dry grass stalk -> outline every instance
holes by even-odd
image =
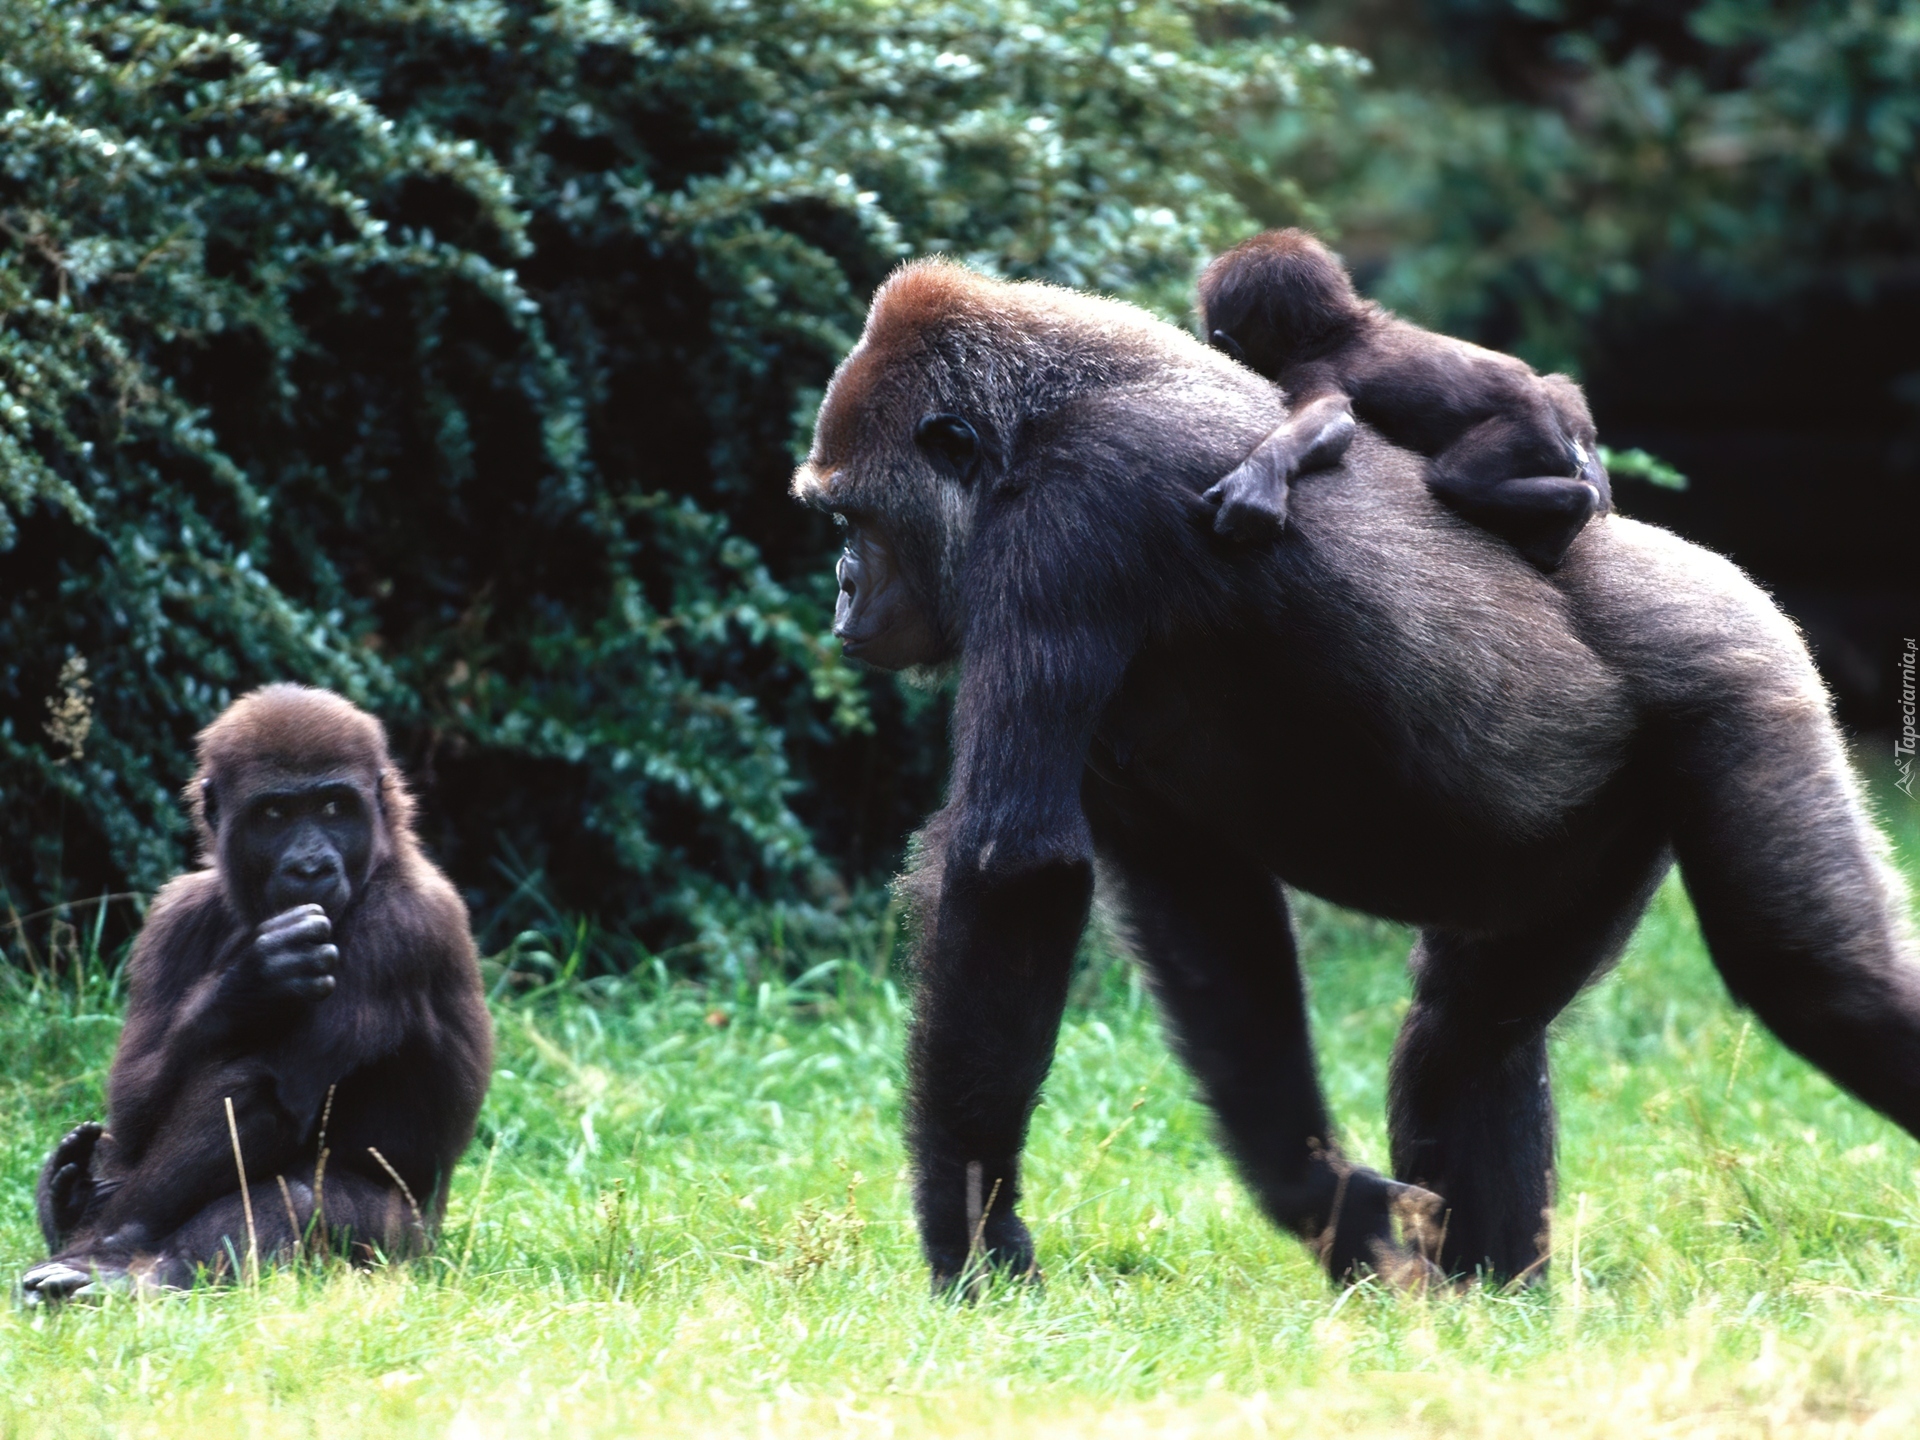
[[[327,1130],[338,1084],[329,1086],[320,1119],[316,1145],[317,1154],[314,1184],[314,1208],[308,1234],[310,1240],[317,1226],[322,1245],[327,1243],[324,1216],[324,1184],[326,1165],[330,1152],[326,1145]]]
[[[997,1176],[991,1191],[982,1199],[983,1169],[981,1162],[973,1161],[967,1165],[967,1215],[970,1239],[965,1273],[969,1276],[965,1287],[969,1298],[977,1299],[984,1294],[987,1285],[988,1271],[984,1246],[984,1225],[1001,1186],[1001,1179]]]
[[[301,1229],[297,1216],[297,1210],[291,1196],[290,1189],[284,1175],[279,1173],[276,1178],[290,1222],[290,1235],[297,1248],[301,1235]]]
[[[415,1224],[424,1240],[427,1233],[422,1212],[410,1187],[376,1147],[367,1146],[368,1152],[393,1180],[407,1201],[412,1212]]]
[[[259,1279],[259,1259],[257,1234],[232,1097],[224,1098],[225,1110],[238,1176],[248,1239],[248,1253],[249,1283],[257,1286]]]

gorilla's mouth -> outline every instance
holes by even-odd
[[[326,911],[329,919],[337,921],[348,897],[348,886],[344,875],[335,870],[316,877],[296,877],[276,876],[269,883],[266,894],[268,912],[276,914],[306,904],[316,904]]]

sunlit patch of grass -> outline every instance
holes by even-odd
[[[1617,971],[1576,1003],[1554,1038],[1563,1155],[1553,1283],[1520,1295],[1331,1291],[1301,1246],[1260,1221],[1213,1146],[1208,1120],[1126,967],[1093,954],[1033,1128],[1026,1209],[1039,1235],[1044,1286],[998,1285],[973,1307],[929,1300],[912,1230],[898,1138],[903,999],[872,953],[831,956],[802,983],[701,987],[656,973],[498,1000],[499,1067],[473,1153],[459,1174],[441,1248],[430,1260],[371,1274],[318,1265],[239,1288],[51,1314],[0,1310],[0,1435],[595,1435],[661,1433],[1118,1435],[1807,1436],[1920,1434],[1920,1146],[1787,1054],[1727,1000],[1701,947],[1683,891],[1669,883]],[[100,967],[0,977],[1,1252],[22,1266],[38,1254],[29,1190],[41,1156],[66,1125],[97,1112],[119,999]],[[1406,933],[1305,902],[1301,924],[1328,1094],[1357,1158],[1382,1163],[1384,1059],[1405,1005]],[[1909,808],[1891,812],[1912,872],[1920,831]]]

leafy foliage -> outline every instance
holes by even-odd
[[[821,920],[841,892],[835,868],[884,866],[934,781],[936,707],[855,675],[826,636],[832,533],[787,503],[783,480],[820,388],[855,333],[869,288],[904,254],[941,248],[988,269],[1121,291],[1178,312],[1199,255],[1250,221],[1231,196],[1250,188],[1246,126],[1312,104],[1354,58],[1289,36],[1268,6],[1030,0],[984,5],[808,0],[775,8],[717,0],[250,0],[246,3],[0,0],[0,855],[0,885],[21,910],[121,886],[149,889],[186,859],[177,805],[193,732],[240,690],[279,677],[333,686],[388,719],[426,790],[438,847],[470,890],[498,901],[539,888],[658,945],[695,936],[732,963],[748,897],[779,899],[775,922]],[[45,728],[71,659],[87,661],[83,751]]]
[[[1862,287],[1911,256],[1920,240],[1920,5],[1913,0],[1686,0],[1676,5],[1647,0],[1372,0],[1359,8],[1311,0],[1300,8],[1311,31],[1363,38],[1380,71],[1378,84],[1347,89],[1337,124],[1278,117],[1261,146],[1314,200],[1302,206],[1291,190],[1253,199],[1271,218],[1305,217],[1335,226],[1385,302],[1556,366],[1574,365],[1591,346],[1594,318],[1622,300],[1656,302],[1700,283],[1736,295],[1772,297],[1836,271]]]

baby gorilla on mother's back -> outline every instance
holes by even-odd
[[[411,798],[394,770],[379,722],[336,695],[296,685],[272,685],[238,700],[199,736],[199,770],[189,791],[208,866],[172,880],[158,895],[129,962],[129,1012],[109,1079],[109,1122],[75,1128],[49,1157],[37,1193],[40,1222],[53,1257],[25,1274],[28,1299],[56,1299],[107,1285],[188,1286],[199,1272],[228,1273],[248,1254],[250,1232],[265,1259],[289,1257],[308,1236],[359,1259],[424,1251],[443,1211],[451,1169],[470,1139],[491,1070],[492,1038],[464,904],[414,839]],[[247,1195],[242,1194],[235,1147],[245,1167]]]
[[[1289,481],[1295,473],[1336,463],[1353,436],[1355,415],[1391,441],[1431,458],[1426,482],[1434,493],[1464,518],[1508,540],[1541,570],[1554,570],[1588,519],[1611,508],[1610,483],[1598,456],[1596,431],[1581,388],[1563,374],[1539,375],[1519,359],[1425,330],[1358,296],[1344,267],[1324,245],[1301,229],[1285,229],[1255,236],[1210,262],[1198,286],[1203,335],[1285,390],[1291,414],[1246,460],[1208,492],[1218,530],[1244,538],[1263,536],[1285,525]]]

